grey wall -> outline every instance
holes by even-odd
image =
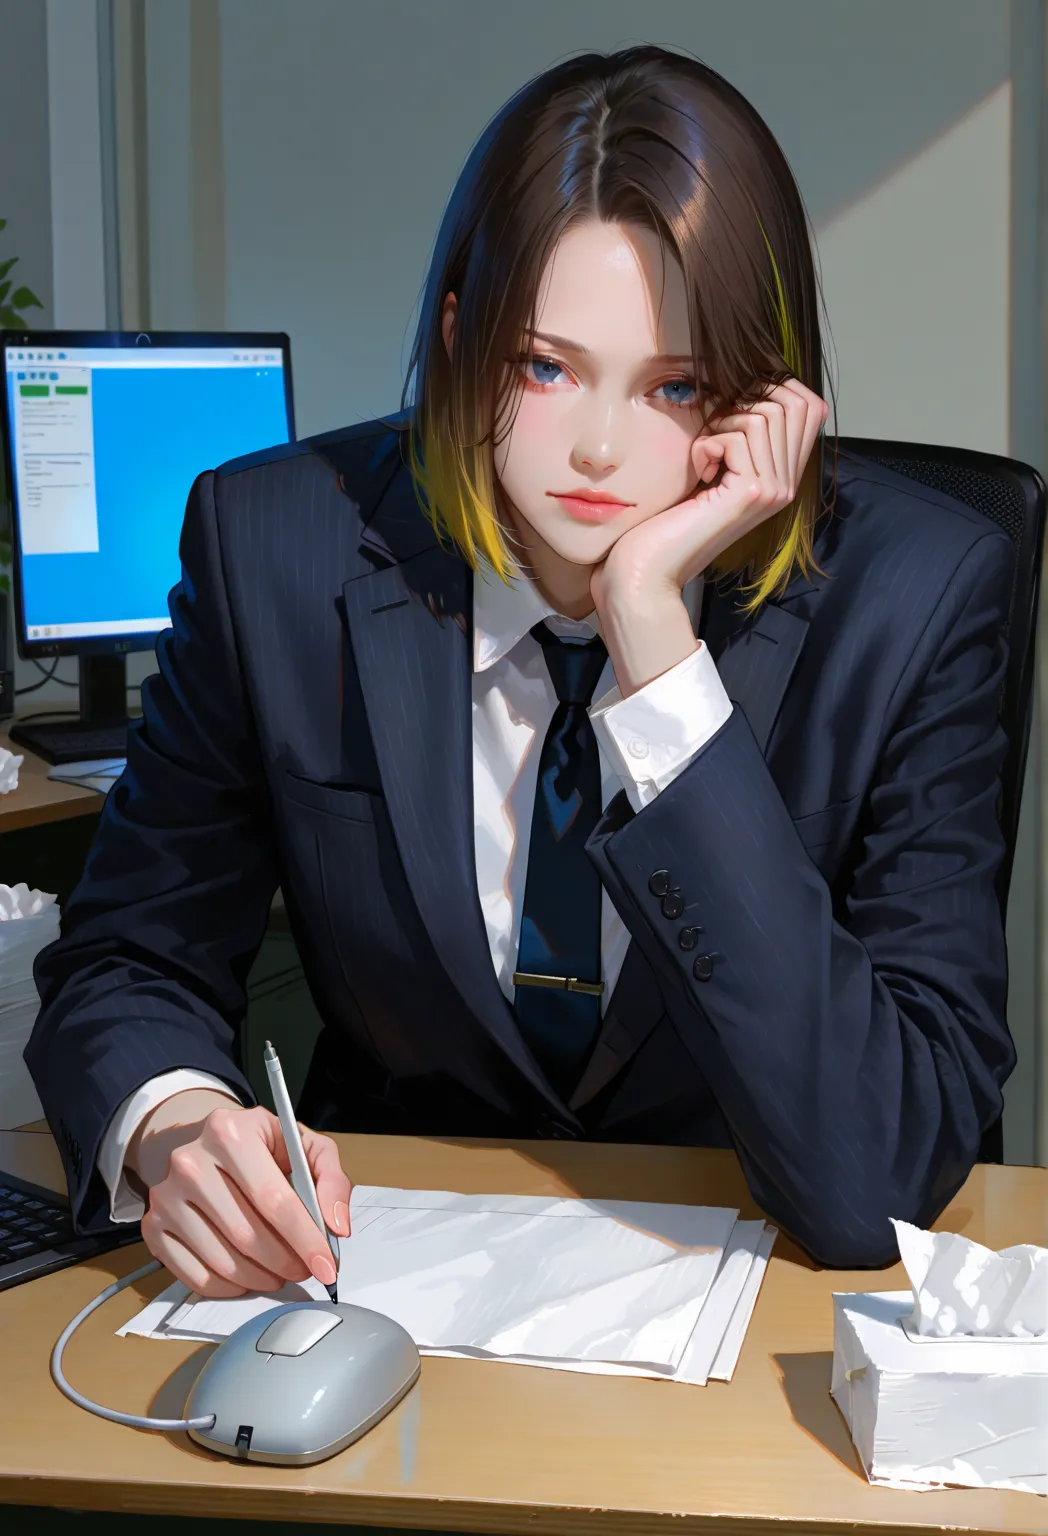
[[[47,74],[47,22],[45,5],[25,0],[0,0],[0,181],[0,215],[9,225],[0,235],[0,261],[16,254],[21,259],[11,276],[31,287],[46,308],[29,311],[28,316],[36,327],[52,323],[52,266]]]
[[[28,3],[24,0],[0,0],[0,169],[0,218],[7,219],[7,226],[0,234],[0,262],[16,255],[20,261],[10,275],[16,286],[23,283],[31,288],[45,308],[25,311],[27,323],[39,329],[54,324],[47,37],[47,12],[44,3]],[[38,669],[15,658],[16,688],[42,679]],[[45,691],[67,693],[52,686]],[[36,701],[45,690],[30,696]]]
[[[879,0],[875,7],[841,7],[837,0],[752,0],[727,6],[698,0],[552,0],[524,7],[481,0],[387,0],[375,5],[332,0],[221,0],[222,146],[226,192],[226,316],[229,326],[280,325],[292,334],[302,431],[317,431],[388,409],[399,394],[406,332],[441,209],[470,145],[487,118],[526,78],[571,52],[644,40],[687,48],[727,75],[761,110],[790,158],[817,228],[844,214],[989,95],[1009,77],[1009,7],[984,0]],[[167,0],[151,10],[164,62],[181,59],[171,34],[179,0]],[[186,135],[173,117],[170,133],[160,119],[150,122],[159,155]],[[182,198],[169,202],[163,245],[178,251]],[[971,239],[981,242],[979,203],[992,189],[973,186]],[[173,315],[183,291],[168,269],[161,280]]]

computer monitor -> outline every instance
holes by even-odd
[[[126,654],[154,646],[158,633],[170,625],[167,596],[180,577],[178,546],[188,493],[196,475],[229,459],[294,439],[289,337],[284,334],[229,334],[2,331],[3,433],[13,532],[17,646],[22,657],[37,658],[74,654],[80,657],[80,714],[84,727],[126,722]],[[23,727],[25,743],[41,751],[39,726],[31,743]]]

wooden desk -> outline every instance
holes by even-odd
[[[0,733],[0,746],[25,758],[19,770],[19,781],[16,789],[0,796],[0,834],[86,815],[98,815],[105,799],[98,791],[47,779],[51,765],[28,749],[12,741],[5,730]]]
[[[1025,1493],[956,1489],[920,1494],[870,1486],[864,1479],[843,1420],[829,1395],[833,1291],[905,1288],[902,1265],[876,1272],[819,1271],[779,1237],[732,1383],[696,1387],[638,1379],[602,1378],[487,1362],[425,1358],[420,1385],[361,1442],[327,1462],[298,1470],[239,1464],[196,1447],[184,1434],[165,1435],[113,1425],[74,1407],[52,1384],[47,1367],[52,1344],[67,1321],[111,1280],[146,1262],[144,1247],[135,1247],[0,1294],[0,1503],[191,1515],[339,1522],[458,1532],[643,1533],[660,1531],[803,1532],[893,1533],[954,1527],[985,1532],[1044,1532],[1048,1526],[1046,1501]],[[361,1182],[482,1192],[554,1193],[739,1205],[744,1215],[756,1214],[733,1154],[714,1150],[603,1146],[567,1142],[473,1143],[345,1135],[338,1137],[345,1167]],[[114,1331],[169,1280],[160,1271],[109,1302],[82,1326],[65,1355],[70,1382],[97,1400],[133,1412],[176,1417],[211,1346],[114,1337]],[[1022,1241],[1048,1243],[1048,1169],[979,1165],[938,1224],[998,1248]],[[0,1135],[0,1166],[47,1172],[46,1136],[19,1132]]]

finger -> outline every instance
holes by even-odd
[[[335,1270],[330,1251],[321,1232],[277,1163],[277,1155],[287,1156],[279,1123],[273,1115],[258,1116],[255,1111],[226,1113],[219,1108],[209,1117],[200,1141],[235,1182],[272,1228],[323,1284],[334,1283]]]
[[[330,1228],[337,1234],[346,1235],[350,1233],[349,1211],[352,1186],[342,1167],[337,1144],[329,1137],[300,1126],[304,1148],[313,1178],[322,1215]]]
[[[762,494],[764,489],[753,461],[748,434],[743,429],[725,431],[717,435],[723,451],[723,462],[726,473],[739,476],[752,485],[756,494]]]
[[[724,464],[724,452],[723,445],[717,441],[708,445],[708,452],[701,480],[707,482],[714,480]]]
[[[280,1289],[287,1278],[305,1278],[305,1274],[290,1276],[278,1274],[248,1258],[196,1207],[188,1202],[176,1185],[169,1191],[162,1185],[154,1189],[155,1201],[150,1205],[160,1226],[195,1256],[210,1274],[247,1290],[267,1292]]]
[[[694,471],[700,484],[713,479],[718,471],[723,461],[723,448],[715,435],[701,435],[692,443],[692,459]]]
[[[176,1148],[171,1155],[167,1180],[158,1189],[162,1212],[169,1210],[176,1214],[181,1206],[193,1207],[204,1215],[225,1241],[260,1270],[284,1280],[302,1280],[308,1271],[302,1260],[268,1225],[246,1194],[198,1142]],[[173,1225],[179,1227],[177,1213]]]
[[[197,1256],[171,1233],[157,1223],[151,1224],[147,1238],[148,1213],[142,1223],[143,1237],[149,1250],[169,1271],[176,1278],[199,1296],[214,1298],[227,1298],[244,1295],[247,1288],[221,1279],[210,1272]]]
[[[772,397],[780,400],[786,412],[790,447],[790,470],[791,484],[795,492],[816,439],[828,415],[829,407],[822,398],[795,378],[791,377],[772,391]]]
[[[805,424],[801,448],[798,478],[803,471],[828,419],[830,409],[828,403],[816,397]]]
[[[745,433],[749,442],[754,466],[759,476],[771,491],[789,485],[789,455],[785,413],[782,405],[776,402],[761,401],[746,410],[725,418],[722,424],[724,430],[738,430]]]

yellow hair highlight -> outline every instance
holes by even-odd
[[[734,574],[747,568],[757,567],[760,573],[755,581],[742,584],[741,590],[751,594],[742,606],[744,613],[751,614],[772,595],[781,595],[796,567],[806,577],[813,563],[811,531],[820,491],[813,464],[818,464],[817,450],[806,467],[798,493],[793,502],[724,551],[710,566],[715,574]],[[791,375],[799,378],[802,366],[802,355],[775,255],[761,220],[756,218],[766,247],[774,281],[774,313],[778,328],[780,353]]]
[[[449,538],[475,572],[483,557],[502,581],[509,582],[516,568],[506,547],[494,508],[494,490],[488,454],[452,441],[449,433],[441,433],[427,416],[422,425],[421,447],[413,430],[407,431],[408,462],[420,504],[443,545]]]

